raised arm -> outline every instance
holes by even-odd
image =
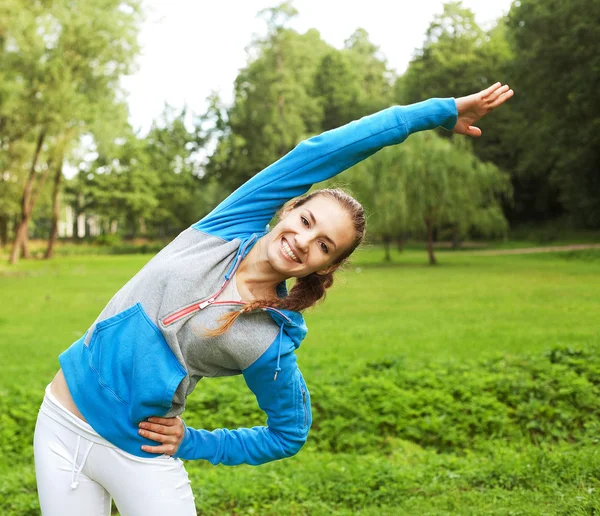
[[[266,226],[280,208],[290,199],[306,193],[313,184],[329,179],[373,154],[385,146],[401,143],[412,133],[438,127],[473,136],[479,136],[482,132],[473,125],[483,116],[512,96],[512,90],[498,83],[476,94],[456,99],[432,99],[407,106],[394,106],[304,141],[282,158],[259,173],[235,191],[207,216],[192,227],[228,240],[264,232]]]
[[[262,232],[278,210],[291,198],[304,194],[315,183],[331,178],[386,146],[402,142],[412,133],[441,126],[449,130],[455,126],[457,113],[454,99],[431,99],[420,103],[403,107],[395,106],[304,141],[282,158],[259,173],[235,191],[207,216],[192,227],[228,240]]]

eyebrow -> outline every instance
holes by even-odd
[[[306,209],[312,221],[313,225],[316,225],[317,223],[313,213],[307,208]],[[331,243],[337,250],[337,246],[333,240],[329,237],[325,235],[324,234],[324,239]]]

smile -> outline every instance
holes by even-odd
[[[298,262],[296,263],[301,263],[300,259],[297,256],[291,249],[289,245],[286,240],[282,237],[282,245],[281,247],[285,255],[291,259],[293,261]]]

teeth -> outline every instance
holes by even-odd
[[[288,242],[283,241],[282,244],[283,249],[288,256],[293,260],[297,262],[300,262],[299,258],[295,255],[287,243]]]

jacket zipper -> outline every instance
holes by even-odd
[[[307,401],[306,390],[301,386],[302,397],[303,401],[304,417],[304,428],[306,428],[308,421]]]
[[[222,304],[225,302],[215,302],[216,299],[226,287],[237,270],[247,247],[257,236],[253,236],[246,244],[244,248],[238,257],[235,265],[230,274],[229,279],[226,279],[218,290],[214,294],[203,300],[187,306],[168,316],[162,320],[162,326],[168,326],[189,315],[204,309],[212,304]],[[225,304],[246,304],[242,302],[229,301]]]

